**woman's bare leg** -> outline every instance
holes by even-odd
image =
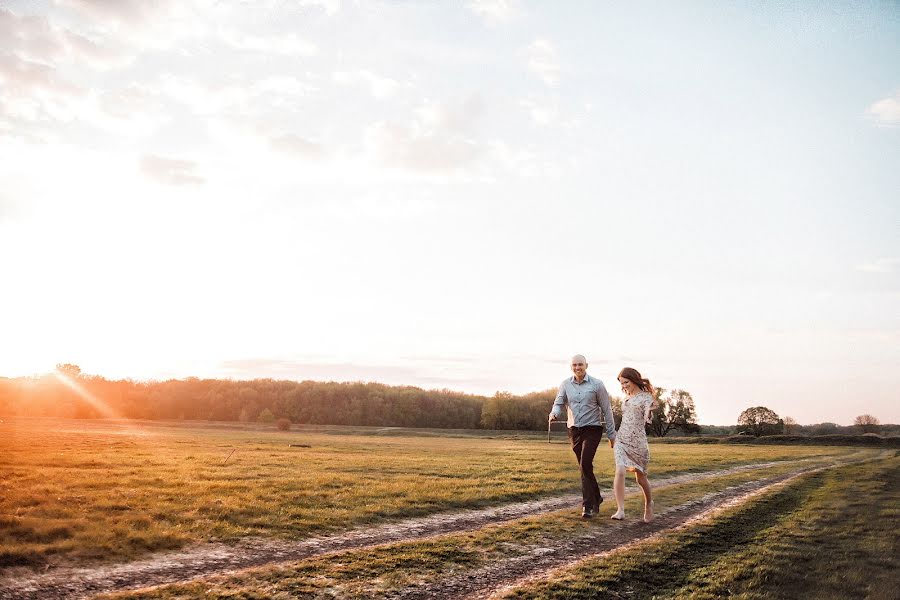
[[[636,481],[642,490],[644,498],[644,521],[648,522],[652,521],[654,517],[653,508],[653,503],[650,483],[645,473],[638,470],[635,470]]]
[[[612,515],[611,518],[620,520],[624,518],[625,481],[625,467],[621,466],[617,466],[615,472],[613,489],[618,511]]]

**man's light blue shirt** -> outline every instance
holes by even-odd
[[[584,379],[578,384],[574,376],[566,379],[561,383],[551,413],[556,420],[561,416],[563,405],[567,410],[567,427],[580,427],[605,425],[607,435],[610,440],[615,440],[615,424],[608,394],[602,381],[585,374]]]

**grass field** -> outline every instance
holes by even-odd
[[[505,597],[518,599],[677,598],[710,599],[726,597],[754,599],[785,598],[852,598],[897,599],[900,582],[900,556],[897,533],[900,520],[900,458],[893,459],[809,475],[754,502],[730,510],[712,520],[602,559],[588,560],[547,581],[512,592]]]
[[[896,522],[898,459],[894,458],[861,468],[856,466],[800,478],[741,509],[727,511],[708,523],[702,523],[605,558],[587,561],[554,576],[550,581],[512,591],[507,597],[536,599],[577,598],[719,598],[737,591],[747,598],[819,598],[856,597],[889,598],[890,584],[896,584],[896,542],[884,533]],[[581,532],[619,526],[604,520],[582,521],[574,511],[561,511],[488,527],[474,531],[341,553],[199,582],[165,586],[147,591],[107,595],[118,600],[156,600],[350,597],[355,598],[393,598],[410,586],[464,576],[480,577],[480,569],[522,555],[535,546],[555,547]],[[657,494],[659,510],[701,498],[706,493],[773,473],[764,469],[665,488]],[[640,508],[636,497],[626,504],[633,513]],[[855,481],[866,497],[874,502],[857,499]],[[841,509],[850,509],[846,521],[840,518]],[[873,520],[868,513],[873,504],[877,512]],[[841,596],[842,585],[849,594]]]
[[[520,439],[493,439],[480,435],[371,435],[371,431],[281,432],[208,427],[78,421],[5,419],[0,425],[0,567],[81,564],[128,560],[152,552],[209,540],[231,540],[246,536],[271,536],[295,540],[315,533],[469,507],[479,507],[578,490],[577,471],[568,446],[560,436],[554,445],[539,437],[525,436]],[[845,456],[858,450],[832,447],[750,447],[659,445],[653,447],[652,477],[706,471],[762,461]],[[604,444],[596,461],[598,477],[608,482],[612,474],[611,452]]]

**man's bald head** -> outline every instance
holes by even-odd
[[[580,382],[586,377],[587,361],[583,355],[577,354],[572,357],[571,362],[571,369],[574,375],[576,381]]]

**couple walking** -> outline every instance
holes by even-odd
[[[568,434],[580,468],[583,500],[583,517],[590,518],[596,514],[603,500],[593,470],[593,460],[602,436],[601,422],[605,424],[610,446],[614,452],[616,468],[613,489],[618,510],[610,518],[620,520],[624,518],[624,480],[626,471],[633,471],[644,496],[644,522],[653,520],[653,505],[650,485],[647,475],[649,452],[644,423],[649,421],[650,413],[656,406],[652,385],[633,368],[626,367],[618,374],[618,380],[626,397],[622,404],[622,421],[617,433],[608,395],[603,382],[586,374],[588,363],[583,355],[575,355],[571,362],[572,376],[561,383],[549,417],[550,421],[559,419],[564,405],[567,410]]]

